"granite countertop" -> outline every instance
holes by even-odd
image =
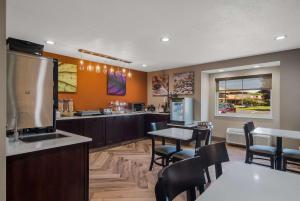
[[[64,146],[76,144],[89,142],[93,139],[82,136],[70,133],[63,131],[58,130],[54,133],[59,133],[67,136],[69,137],[57,138],[58,139],[45,140],[34,142],[30,142],[30,143],[19,140],[16,142],[9,142],[8,138],[6,138],[6,156],[12,156],[27,153],[55,148],[61,147]]]
[[[129,112],[127,113],[112,114],[104,115],[88,116],[79,116],[63,117],[58,118],[55,120],[68,120],[79,119],[96,118],[115,117],[113,116],[123,116],[138,115],[151,114],[166,115],[170,115],[170,113],[166,113],[152,112]]]

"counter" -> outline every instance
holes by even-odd
[[[92,139],[90,138],[78,135],[63,131],[57,130],[56,134],[57,133],[59,133],[68,136],[68,137],[59,138],[57,139],[46,140],[27,143],[29,142],[24,142],[20,140],[16,142],[9,142],[7,137],[6,150],[6,156],[12,156],[27,153],[56,148],[65,146],[70,145],[88,142],[92,141]]]
[[[150,123],[155,122],[169,122],[170,117],[169,113],[145,112],[129,112],[131,113],[117,114],[106,115],[92,116],[84,116],[64,117],[57,119],[56,124],[57,129],[76,134],[92,138],[93,139],[90,145],[91,149],[95,148],[99,148],[104,146],[127,142],[139,139],[147,136],[147,132],[151,130]]]
[[[79,116],[63,117],[57,118],[58,121],[63,120],[69,120],[80,119],[97,118],[114,117],[123,116],[140,115],[150,114],[161,115],[170,115],[170,113],[166,113],[152,112],[131,112],[127,113],[113,114],[106,115],[102,115],[88,116]]]
[[[56,131],[69,137],[27,143],[20,141],[7,143],[6,172],[6,192],[7,200],[14,201],[39,201],[43,200],[52,201],[89,201],[89,196],[88,188],[89,180],[89,143],[92,139],[61,131]]]

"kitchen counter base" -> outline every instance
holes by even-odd
[[[81,143],[79,144],[75,144],[27,153],[10,156],[7,157],[7,177],[6,182],[7,196],[7,200],[12,201],[88,201],[89,160],[88,143]]]

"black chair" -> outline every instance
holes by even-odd
[[[200,193],[204,192],[205,178],[204,176],[203,161],[201,157],[195,157],[189,159],[183,160],[166,167],[159,172],[158,176],[158,180],[155,187],[156,201],[172,201],[175,197],[183,192],[187,192],[187,201],[196,201],[196,190],[195,192],[196,187],[199,188]]]
[[[193,135],[192,139],[195,140],[195,145],[194,149],[185,149],[175,153],[172,156],[172,161],[174,162],[182,160],[196,156],[199,149],[204,145],[208,145],[210,141],[210,136],[211,130],[209,129],[205,129],[195,128],[193,131]]]
[[[254,124],[253,122],[249,122],[245,124],[244,125],[244,130],[246,145],[246,154],[245,163],[250,163],[248,164],[254,163],[260,165],[266,166],[268,165],[253,162],[253,159],[270,160],[270,166],[273,170],[275,168],[276,152],[276,148],[272,146],[256,145],[253,144],[253,134],[251,133],[254,129]],[[255,155],[260,156],[262,157],[259,157],[254,158]],[[265,158],[261,158],[263,157],[267,157]]]
[[[299,171],[296,171],[291,169],[287,169],[287,165],[290,164],[291,164],[295,165],[300,166],[300,150],[292,149],[283,149],[282,155],[283,157],[283,165],[282,170],[284,171],[288,171],[286,170],[299,173]]]
[[[213,165],[215,166],[215,170],[216,178],[217,178],[222,175],[222,163],[230,161],[229,160],[229,158],[225,142],[221,142],[219,143],[211,144],[200,148],[198,154],[201,159],[202,159],[203,163],[203,168],[206,169],[209,167]],[[211,180],[207,181],[210,182],[210,181]]]
[[[155,141],[156,139],[154,135],[151,136],[152,140],[152,153],[150,166],[149,170],[151,171],[153,167],[154,164],[156,164],[164,167],[169,165],[170,159],[172,154],[177,152],[176,147],[176,146],[171,145],[167,145],[165,144],[165,140],[166,139],[162,138],[162,144],[160,145],[155,145]],[[151,128],[151,131],[155,131],[165,129],[168,129],[167,122],[156,122],[150,124]],[[157,160],[161,160],[161,163],[157,162]],[[155,158],[156,155],[160,157]]]
[[[195,128],[193,131],[193,135],[192,139],[195,140],[195,145],[194,149],[185,149],[181,151],[177,152],[172,155],[172,162],[176,162],[182,160],[190,158],[197,156],[198,151],[203,145],[207,145],[210,143],[211,139],[211,129],[205,128]],[[211,181],[208,169],[206,169],[206,173],[207,179],[209,182]]]

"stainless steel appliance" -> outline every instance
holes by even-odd
[[[173,98],[171,101],[171,115],[170,119],[172,123],[174,123],[188,125],[193,123],[193,99],[188,97],[184,98]]]
[[[13,130],[45,128],[55,128],[55,118],[56,96],[56,91],[57,83],[54,81],[56,76],[57,70],[55,70],[57,62],[53,59],[43,58],[45,57],[31,55],[12,51],[8,51],[7,56],[7,130]]]
[[[132,111],[137,112],[146,110],[145,109],[145,104],[143,103],[133,103],[132,106]]]

